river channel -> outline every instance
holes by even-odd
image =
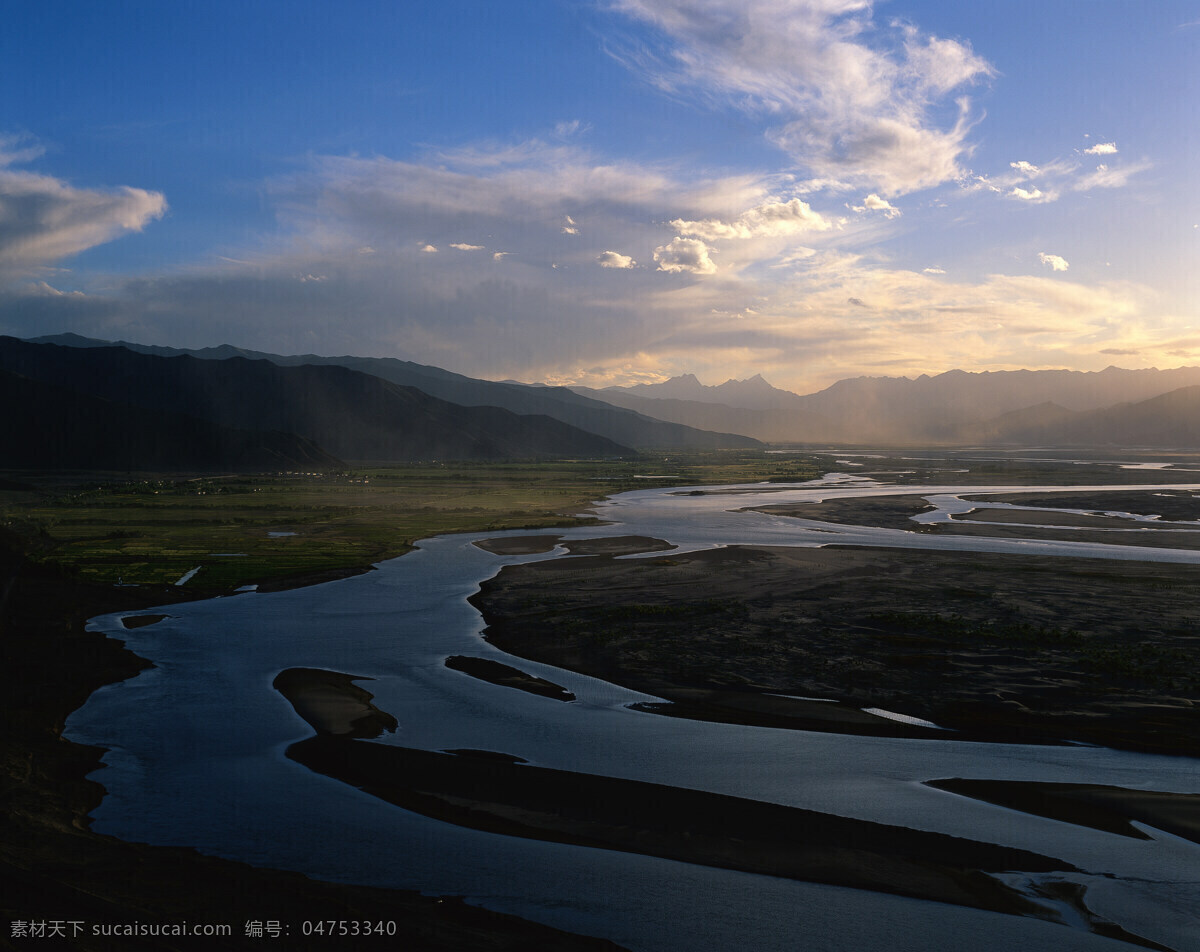
[[[503,836],[457,827],[402,810],[285,758],[286,747],[312,734],[271,682],[286,667],[323,668],[372,679],[360,682],[401,726],[378,741],[433,751],[466,748],[510,753],[537,765],[699,789],[992,842],[1058,857],[1086,871],[1066,877],[1087,886],[1090,908],[1138,934],[1182,952],[1200,950],[1200,846],[1163,833],[1142,841],[1027,815],[923,786],[923,780],[956,777],[1109,784],[1165,792],[1200,793],[1200,771],[1195,760],[1082,746],[1027,746],[867,737],[704,723],[633,711],[629,705],[652,699],[598,680],[507,656],[481,639],[482,618],[466,600],[505,564],[569,556],[561,549],[539,556],[498,556],[472,543],[519,532],[423,539],[417,550],[351,579],[272,594],[252,593],[168,606],[159,623],[126,630],[119,614],[94,618],[90,626],[120,639],[157,666],[97,692],[68,722],[69,739],[106,747],[105,767],[92,776],[109,791],[94,815],[94,830],[135,841],[179,845],[259,865],[297,870],[318,878],[465,896],[468,901],[643,950],[912,950],[987,948],[1029,952],[1133,948],[1071,926],[871,892],[716,869],[640,855]],[[594,506],[604,525],[558,531],[566,539],[637,535],[665,539],[683,551],[743,543],[810,546],[838,543],[1200,563],[1197,550],[945,535],[822,523],[746,510],[814,498],[901,493],[942,498],[948,513],[959,495],[1064,490],[1062,486],[891,486],[859,476],[834,474],[812,484],[736,486],[737,493],[698,495],[661,487],[623,494]],[[497,659],[565,686],[577,698],[566,704],[483,682],[443,665],[455,653]],[[1120,488],[1200,491],[1200,484]]]

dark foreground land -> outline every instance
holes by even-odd
[[[808,549],[739,546],[718,550],[621,560],[599,557],[554,560],[506,568],[473,599],[488,620],[487,639],[512,654],[594,675],[671,701],[646,707],[658,713],[720,721],[856,733],[1034,743],[1081,742],[1160,753],[1200,756],[1200,567],[1086,559],[832,547]],[[863,708],[876,708],[921,719],[958,733],[875,717]],[[793,699],[830,698],[840,705]]]

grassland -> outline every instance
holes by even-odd
[[[228,591],[242,585],[306,579],[341,570],[354,570],[407,552],[418,539],[447,532],[540,528],[584,524],[594,519],[577,515],[602,496],[652,485],[684,485],[772,479],[808,479],[819,474],[811,463],[754,452],[723,452],[700,455],[543,462],[414,464],[336,474],[286,474],[188,478],[81,475],[75,480],[13,473],[0,486],[0,524],[20,540],[28,556],[88,583],[173,587],[195,567],[201,568],[185,585],[194,597]]]

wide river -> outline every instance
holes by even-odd
[[[646,697],[607,683],[504,655],[481,639],[482,618],[466,600],[505,564],[568,555],[496,556],[472,544],[475,539],[522,533],[489,533],[424,539],[415,551],[355,578],[279,593],[254,593],[168,606],[164,622],[126,631],[118,614],[95,618],[92,627],[120,638],[157,667],[98,691],[67,723],[70,739],[109,747],[105,768],[93,775],[109,792],[95,814],[94,829],[135,841],[186,846],[249,863],[297,870],[320,878],[465,896],[474,903],[644,950],[887,950],[897,952],[983,948],[1040,952],[1132,948],[1078,928],[877,893],[708,868],[639,855],[507,837],[461,828],[404,811],[286,759],[283,751],[312,732],[270,683],[286,667],[324,668],[376,679],[362,683],[401,727],[379,741],[433,750],[469,748],[507,752],[539,765],[696,788],[1005,844],[1057,857],[1088,872],[1061,877],[1085,884],[1091,909],[1180,952],[1200,949],[1200,846],[1156,831],[1143,841],[1034,817],[922,786],[924,780],[955,777],[1098,783],[1200,794],[1198,761],[1080,746],[1048,747],[874,738],[703,723],[631,711],[629,705]],[[1200,551],[1040,542],[832,525],[739,510],[808,499],[915,491],[854,476],[832,475],[816,483],[742,487],[748,494],[691,496],[660,488],[622,494],[594,507],[606,525],[559,531],[565,539],[639,534],[667,540],[684,551],[738,543],[782,545],[857,544],[1021,552],[1200,563]],[[567,704],[492,685],[443,667],[453,653],[492,657],[564,685],[578,697]],[[921,487],[918,493],[954,505],[955,494],[1062,487]]]

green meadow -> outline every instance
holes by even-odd
[[[585,460],[484,463],[432,463],[363,468],[349,473],[206,476],[198,477],[80,474],[77,479],[11,473],[0,485],[0,521],[31,559],[56,566],[82,581],[143,586],[174,585],[193,569],[200,568],[184,585],[198,596],[228,591],[242,585],[300,578],[326,572],[359,568],[407,552],[418,539],[441,533],[572,526],[595,521],[583,512],[591,502],[615,493],[652,486],[814,478],[820,473],[813,463],[759,452],[736,451],[618,460]]]

